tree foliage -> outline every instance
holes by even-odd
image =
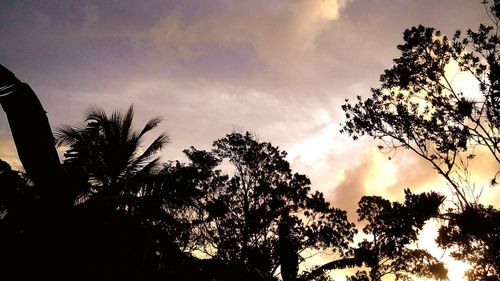
[[[480,204],[473,207],[466,208],[462,213],[451,214],[447,224],[442,226],[439,231],[437,242],[440,246],[453,249],[451,255],[455,258],[466,262],[473,267],[465,273],[468,280],[498,280],[498,274],[500,270],[500,211],[492,206],[486,207]]]
[[[146,148],[141,147],[144,136],[161,122],[161,118],[157,117],[150,119],[140,131],[135,131],[132,126],[134,111],[131,105],[124,114],[118,111],[113,112],[109,117],[102,108],[96,107],[90,108],[86,115],[84,124],[74,125],[63,125],[58,128],[55,135],[58,146],[68,146],[69,150],[65,154],[67,164],[81,168],[81,172],[91,185],[93,191],[102,191],[112,194],[117,194],[127,189],[135,192],[138,184],[144,180],[159,163],[159,158],[154,155],[161,150],[168,141],[168,137],[166,133],[161,134]]]
[[[459,201],[462,206],[475,202],[476,197],[471,198],[465,188],[456,177],[456,172],[464,171],[469,160],[474,158],[474,148],[478,146],[485,147],[496,161],[500,163],[499,107],[500,95],[500,69],[498,63],[500,48],[498,36],[498,13],[499,5],[497,0],[491,8],[491,14],[494,18],[495,27],[487,27],[482,24],[477,32],[469,30],[463,39],[460,32],[456,33],[453,39],[449,39],[433,28],[421,26],[411,28],[404,32],[404,43],[398,46],[402,56],[394,60],[394,66],[380,75],[381,87],[372,89],[372,96],[364,100],[359,95],[355,104],[347,103],[342,106],[347,118],[342,130],[356,139],[364,134],[383,141],[381,149],[394,150],[400,147],[409,149],[432,164],[435,169],[449,181],[455,192]],[[479,86],[478,93],[464,93],[456,89],[453,84],[451,74],[446,71],[446,67],[455,62],[461,71],[466,72],[476,79]]]
[[[494,26],[480,25],[477,31],[469,30],[464,35],[459,31],[450,39],[433,28],[421,26],[413,27],[404,32],[404,43],[397,46],[402,55],[394,60],[394,65],[380,76],[381,87],[371,89],[371,96],[365,99],[358,96],[356,102],[350,103],[347,99],[342,108],[347,118],[341,130],[356,139],[364,135],[381,140],[380,149],[388,153],[394,152],[400,148],[409,149],[432,165],[447,181],[454,191],[457,207],[442,215],[446,220],[440,231],[438,240],[441,246],[453,249],[453,257],[472,263],[473,267],[467,276],[472,280],[489,278],[498,275],[499,247],[498,228],[499,212],[494,206],[485,207],[479,203],[479,195],[470,181],[469,163],[475,159],[477,149],[481,148],[489,152],[488,157],[500,164],[500,40],[498,35],[500,19],[500,1],[496,0],[490,6],[487,1],[482,1]],[[464,92],[454,85],[452,74],[448,69],[454,66],[476,80],[478,91]],[[477,236],[470,226],[472,218],[476,222],[484,222],[482,229],[487,232]],[[500,174],[499,169],[490,181],[494,186]]]
[[[183,259],[189,259],[189,255],[182,253],[182,245],[189,233],[190,226],[188,222],[168,211],[166,207],[178,204],[179,198],[189,200],[174,189],[166,186],[153,184],[159,167],[159,158],[157,154],[169,140],[166,133],[159,134],[148,147],[142,148],[143,137],[160,123],[161,118],[155,117],[148,121],[140,131],[134,130],[133,125],[134,110],[131,105],[125,113],[117,111],[108,116],[105,111],[98,107],[90,108],[86,115],[85,123],[73,126],[65,125],[58,128],[56,132],[57,145],[70,147],[65,154],[65,167],[75,185],[79,187],[75,195],[75,203],[72,211],[73,219],[81,222],[75,228],[79,233],[72,233],[75,240],[84,245],[78,255],[78,260],[89,259],[93,260],[82,274],[89,277],[99,274],[115,278],[156,278],[161,275],[175,274],[169,271],[173,267],[180,267],[186,263]],[[95,252],[100,252],[99,256],[92,257]]]
[[[310,180],[304,175],[293,173],[286,159],[286,153],[266,142],[258,142],[249,132],[244,134],[232,133],[214,142],[212,151],[204,151],[193,148],[184,151],[191,163],[183,166],[196,169],[201,178],[188,180],[195,185],[201,194],[197,202],[194,243],[197,243],[197,250],[214,259],[229,263],[241,264],[269,275],[275,275],[280,267],[283,280],[296,280],[298,273],[298,266],[302,259],[300,255],[305,249],[320,249],[331,248],[341,254],[345,252],[355,232],[354,225],[348,222],[345,211],[331,207],[320,192],[310,193]]]
[[[399,280],[412,280],[410,275],[441,280],[447,279],[447,271],[442,263],[425,250],[410,247],[417,241],[419,232],[428,220],[435,217],[439,214],[439,206],[444,202],[444,197],[434,192],[418,194],[413,194],[407,189],[405,193],[405,203],[392,202],[379,196],[363,196],[359,202],[359,207],[357,211],[360,221],[367,221],[362,231],[369,237],[358,244],[356,254],[370,269],[369,273],[361,272],[351,278],[351,280],[362,280],[369,277],[369,280],[380,280],[384,276],[390,274],[395,276]]]

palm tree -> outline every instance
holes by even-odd
[[[75,220],[80,222],[75,228],[75,240],[80,244],[77,260],[88,264],[83,275],[90,278],[97,276],[124,279],[131,276],[152,274],[158,271],[156,249],[156,245],[158,228],[147,222],[147,218],[138,214],[146,199],[141,192],[141,188],[150,180],[154,178],[154,172],[159,165],[159,158],[157,154],[169,140],[166,133],[162,133],[147,147],[142,146],[144,136],[158,125],[162,119],[157,116],[148,121],[141,130],[134,130],[132,123],[134,115],[133,105],[126,112],[114,111],[109,117],[101,107],[92,107],[87,110],[84,124],[59,126],[55,132],[57,146],[69,147],[65,154],[65,167],[74,183],[80,188],[76,193]]]
[[[165,145],[169,140],[168,135],[164,133],[160,134],[147,148],[143,149],[142,142],[145,134],[155,128],[162,121],[162,117],[155,117],[149,120],[140,132],[133,129],[132,124],[134,113],[132,104],[124,114],[115,110],[109,117],[101,107],[92,107],[87,111],[84,124],[74,126],[64,125],[56,129],[55,135],[58,147],[68,146],[69,150],[65,154],[65,163],[79,166],[90,184],[94,192],[99,191],[115,195],[125,192],[138,193],[137,187],[159,166],[159,159],[156,155]]]

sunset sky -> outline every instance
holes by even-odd
[[[377,143],[368,139],[354,142],[338,131],[343,118],[342,106],[344,99],[370,95],[370,87],[378,87],[378,76],[392,64],[392,59],[398,56],[397,44],[402,42],[402,32],[407,28],[420,24],[435,27],[451,37],[456,29],[478,28],[479,23],[490,23],[479,0],[281,0],[85,1],[36,1],[9,0],[0,2],[0,62],[33,88],[45,107],[52,127],[83,121],[84,112],[91,105],[100,105],[108,111],[135,106],[137,128],[157,114],[165,118],[156,134],[163,130],[169,133],[171,141],[161,156],[164,161],[183,159],[182,150],[191,146],[208,149],[214,140],[236,129],[253,131],[261,141],[268,141],[288,152],[293,169],[310,177],[314,188],[322,191],[334,205],[347,210],[354,220],[357,201],[365,194],[378,194],[394,200],[402,198],[403,188],[410,187],[417,191],[432,189],[449,190],[431,168],[411,154],[403,151],[390,161],[376,149]],[[0,112],[0,157],[19,168],[6,117]],[[475,177],[486,179],[497,163],[485,157],[475,164],[482,172]],[[499,204],[500,195],[482,182],[485,188],[484,202]],[[473,89],[457,74],[455,83]]]

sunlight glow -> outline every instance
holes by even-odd
[[[319,163],[323,163],[328,159],[324,159],[326,154],[333,149],[333,145],[332,141],[333,135],[334,133],[335,135],[337,126],[328,126],[321,131],[321,133],[315,136],[308,138],[298,145],[290,154],[291,158],[299,157],[301,161],[307,165],[316,165]]]
[[[445,75],[450,82],[454,90],[458,91],[463,93],[465,97],[472,98],[479,97],[481,93],[480,94],[479,87],[479,81],[469,72],[465,72],[460,70],[458,63],[452,59],[449,64],[445,66]]]
[[[449,256],[450,252],[439,248],[435,241],[437,233],[439,226],[437,221],[429,221],[424,227],[419,236],[419,240],[417,244],[418,247],[424,249],[428,250],[432,255],[443,262],[448,270],[448,276],[449,280],[458,281],[465,281],[464,273],[469,269],[470,269],[470,265],[463,262],[458,261]],[[427,279],[421,279],[417,278],[414,280],[429,280]]]
[[[332,20],[337,18],[339,10],[339,4],[337,0],[323,0],[322,2],[321,9],[321,13],[324,18],[328,20]]]
[[[328,152],[329,152],[340,147],[333,141],[340,128],[337,123],[332,123],[329,112],[324,110],[320,110],[314,114],[312,123],[323,127],[318,133],[308,137],[298,143],[288,151],[289,160],[297,159],[302,163],[309,166],[316,165],[322,165],[326,164]]]
[[[385,196],[389,195],[386,189],[397,182],[396,176],[397,174],[397,169],[394,162],[388,160],[386,156],[382,153],[373,149],[369,151],[371,160],[373,165],[369,169],[365,177],[364,184],[365,194],[370,195],[380,195]]]

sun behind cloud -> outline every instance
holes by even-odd
[[[321,13],[320,13],[324,18],[328,20],[332,20],[337,18],[339,14],[339,10],[345,6],[349,1],[341,0],[321,0],[321,4],[319,6]]]

